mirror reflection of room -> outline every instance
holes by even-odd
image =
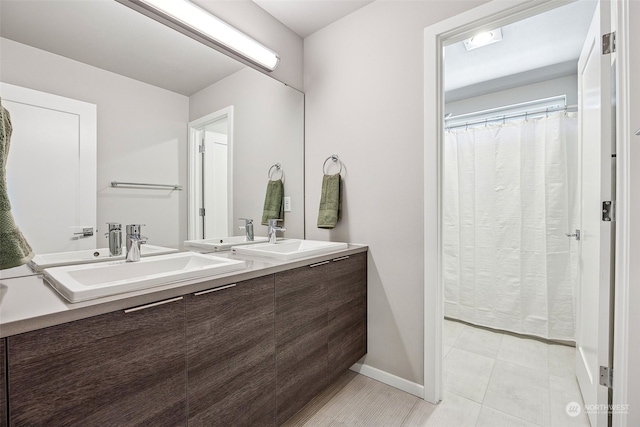
[[[107,247],[107,223],[143,224],[149,245],[180,249],[189,236],[189,227],[204,220],[200,212],[210,212],[215,236],[240,236],[238,217],[261,219],[269,166],[279,161],[287,171],[286,194],[291,199],[291,210],[286,213],[287,237],[303,238],[303,93],[114,1],[68,2],[2,2],[1,65],[3,105],[13,113],[15,133],[10,161],[7,168],[10,198],[22,231],[37,253],[65,252]],[[189,182],[198,171],[190,169],[188,124],[228,106],[235,107],[233,151],[229,151],[226,163],[219,161],[207,199],[210,209],[201,204],[192,212],[186,209],[191,189]],[[86,25],[71,28],[65,20],[80,13]],[[80,132],[78,119],[95,123],[93,133]],[[45,182],[25,179],[36,174],[49,177]],[[256,234],[266,236],[267,226],[256,225]],[[137,186],[112,186],[112,182],[146,184]],[[47,205],[48,215],[43,217],[38,206]],[[226,174],[226,189],[219,180]],[[45,104],[53,97],[54,107]]]

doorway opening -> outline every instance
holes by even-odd
[[[233,107],[230,106],[189,123],[189,221],[188,232],[189,240],[204,239],[229,236],[233,235],[232,157],[233,153]]]
[[[550,94],[544,89],[554,85],[540,81],[532,83],[522,79],[536,73],[519,70],[513,78],[507,78],[505,74],[486,82],[486,75],[482,84],[472,83],[453,88],[449,87],[445,94],[450,67],[449,60],[454,56],[449,51],[443,56],[444,50],[472,37],[482,31],[490,32],[498,28],[502,29],[503,40],[511,33],[509,26],[516,23],[532,19],[544,12],[553,13],[552,9],[556,9],[554,2],[532,5],[531,2],[522,1],[508,6],[493,4],[488,4],[428,28],[425,32],[425,171],[432,170],[436,165],[438,185],[434,188],[428,173],[425,173],[425,253],[427,257],[425,261],[425,313],[429,313],[425,318],[425,400],[438,401],[447,393],[447,384],[442,382],[442,375],[447,376],[446,363],[443,359],[443,352],[448,350],[446,344],[442,347],[438,346],[444,341],[442,326],[445,315],[467,321],[474,321],[481,327],[491,327],[516,333],[528,333],[539,337],[571,341],[572,337],[572,322],[574,317],[580,320],[580,304],[582,304],[579,285],[571,285],[572,274],[569,274],[563,292],[575,288],[575,294],[564,295],[556,301],[553,292],[545,291],[544,304],[536,304],[536,298],[541,302],[540,296],[534,288],[521,292],[523,277],[541,281],[537,273],[555,273],[561,268],[569,272],[578,277],[584,266],[579,260],[571,271],[571,246],[575,247],[576,229],[580,229],[588,221],[580,215],[577,221],[565,212],[562,216],[566,219],[549,227],[543,224],[541,233],[545,235],[545,239],[534,239],[527,250],[534,254],[537,240],[546,243],[555,240],[560,245],[565,246],[564,255],[568,261],[551,263],[547,260],[540,264],[545,268],[533,268],[528,271],[510,271],[517,263],[519,269],[526,261],[528,268],[534,263],[531,259],[523,260],[523,249],[517,246],[523,243],[522,237],[532,230],[523,230],[519,224],[510,224],[508,220],[514,217],[500,205],[501,197],[506,199],[513,198],[513,190],[523,191],[527,185],[537,186],[529,179],[523,181],[523,177],[530,178],[528,172],[520,170],[522,166],[529,167],[534,155],[530,153],[523,157],[521,151],[531,149],[529,145],[524,146],[524,138],[512,136],[510,140],[516,139],[515,143],[492,140],[496,133],[504,133],[505,126],[510,131],[519,124],[530,126],[553,120],[561,124],[564,118],[571,115],[564,112],[565,107],[577,104],[585,107],[585,82],[591,77],[584,75],[575,76],[586,69],[582,63],[583,68],[576,67],[577,58],[572,59],[574,85],[579,87],[582,92],[582,101],[572,102],[570,98],[578,92],[577,88],[573,90],[573,95],[567,91]],[[506,118],[507,113],[495,111],[507,107],[521,107],[524,102],[541,101],[553,95],[564,95],[567,100],[564,104],[560,113],[550,112],[546,107],[541,118],[533,118],[528,115],[529,110],[525,108],[524,117]],[[569,155],[565,143],[562,147],[564,159],[578,163],[577,179],[575,172],[564,177],[565,181],[578,181],[577,189],[565,182],[558,187],[564,187],[562,198],[566,205],[567,194],[578,191],[581,195],[580,182],[584,177],[585,151],[581,148]],[[578,134],[594,133],[597,137],[606,136],[606,127],[611,124],[611,119],[598,108],[591,109],[590,105],[588,109],[580,108],[581,114],[592,110],[598,124],[596,128],[581,127]],[[447,231],[447,218],[451,218],[451,210],[460,212],[463,207],[463,203],[470,204],[472,212],[463,228],[457,224],[453,239],[448,240]],[[459,291],[471,281],[475,286],[477,282],[497,282],[499,278],[504,280],[488,292],[475,288],[476,293],[450,305],[454,293],[456,298],[460,299]],[[594,80],[597,86],[595,104],[604,104],[608,94],[602,76],[610,76],[604,71],[607,67],[610,74],[611,63],[599,68],[599,73]],[[533,201],[525,207],[522,201],[527,200],[520,197],[519,222],[523,215],[534,215],[540,212],[559,212],[556,208],[546,209]],[[462,67],[455,68],[462,78],[473,79],[487,72],[491,62],[486,61],[471,71]],[[605,193],[611,198],[610,183],[599,179],[607,173],[598,170],[592,175],[597,176],[598,185],[594,193],[599,197]],[[457,170],[454,177],[447,177],[447,153],[452,157],[459,155],[469,162],[461,164],[456,158]],[[576,302],[576,315],[573,311],[563,314],[568,322],[559,326],[556,308],[566,308],[567,301]],[[467,276],[463,285],[456,277],[458,287],[455,292],[447,289],[446,282],[452,279],[452,270],[460,277],[460,271]],[[610,244],[611,229],[605,232],[598,230],[594,233],[601,249]],[[526,313],[515,315],[507,321],[506,309],[510,305],[521,311],[527,303],[535,310]],[[501,227],[487,227],[477,232],[474,224],[486,220],[502,220]],[[610,23],[607,9],[597,18],[598,34],[607,29],[603,23]],[[585,47],[594,51],[593,45],[586,36],[586,27],[582,35],[580,54],[585,54]],[[594,9],[599,10],[595,2],[579,1],[563,7],[591,6],[591,15]],[[496,398],[487,391],[490,387],[489,381],[497,375],[493,367],[481,398],[489,397]],[[496,362],[508,358],[509,349],[497,347]],[[605,159],[610,162],[610,155],[596,143],[591,145],[597,149],[599,158]],[[475,173],[486,172],[493,176],[481,182],[475,182]],[[447,145],[447,139],[454,131],[460,134],[464,141],[454,141]],[[458,194],[453,203],[448,203],[447,196],[452,188],[458,188]],[[468,52],[476,56],[482,49],[491,50],[500,45],[504,40],[483,48]],[[455,243],[457,254],[453,258],[446,253],[447,245],[451,246],[451,242]],[[601,252],[595,263],[601,266],[611,259]],[[576,368],[585,354],[584,348],[578,347],[576,354]],[[461,189],[460,180],[467,180],[473,188],[476,184],[484,188]],[[556,157],[547,154],[554,153],[554,148],[544,149],[544,159],[555,161]],[[602,396],[599,391],[589,397],[589,403],[600,402]],[[553,67],[548,64],[539,67],[538,74],[550,73]],[[600,335],[607,335],[608,329],[600,326],[594,335],[600,339]],[[569,80],[567,75],[552,75],[546,80]],[[438,200],[438,210],[435,214],[429,211],[434,199]],[[539,185],[541,189],[547,190],[555,188],[544,180]],[[566,18],[557,26],[576,28]],[[491,136],[489,147],[485,152],[480,152],[481,145],[489,141],[487,133]],[[600,426],[601,414],[594,417],[589,414],[592,424],[596,423]],[[469,265],[459,262],[465,256],[469,258],[477,258]],[[437,285],[432,287],[427,278],[432,277],[437,273]],[[535,57],[535,48],[523,49],[528,56]],[[554,228],[554,233],[562,233],[558,236],[548,237],[547,232],[549,228]],[[465,120],[462,124],[444,120],[445,114],[451,119]],[[503,271],[502,277],[491,277],[490,271]],[[516,342],[523,337],[508,335],[507,341]],[[529,98],[521,98],[526,91],[521,86],[529,86]],[[584,241],[577,243],[579,253],[584,252]],[[596,342],[596,347],[604,347],[602,353],[606,354],[609,350],[608,346],[600,346],[600,342]],[[549,398],[546,404],[540,405],[540,410],[549,410]],[[428,342],[436,342],[435,352],[427,346]],[[512,260],[510,250],[514,250],[520,254]],[[496,178],[496,166],[500,166],[500,172],[503,176]],[[532,187],[524,196],[528,197],[535,194]],[[508,172],[514,172],[518,175],[513,179],[509,179]],[[549,373],[548,358],[542,367]],[[475,130],[467,122],[476,119]],[[567,165],[553,164],[563,169],[566,175]],[[488,114],[501,115],[499,120],[486,114],[488,109]],[[560,327],[567,334],[559,334],[556,326]],[[460,322],[461,328],[474,327]],[[438,223],[437,229],[430,229],[432,223]],[[502,250],[503,260],[495,255]],[[435,147],[430,146],[430,141],[438,141]],[[544,28],[538,24],[538,32],[544,32]],[[499,86],[506,83],[513,86],[505,88]],[[457,124],[457,130],[447,129],[448,124],[452,128]],[[511,59],[512,62],[519,64],[524,61]],[[544,350],[542,354],[545,359],[549,350]],[[517,152],[518,157],[509,157],[513,152]],[[554,302],[559,302],[561,307],[553,307]],[[482,328],[478,335],[489,332]],[[547,14],[545,22],[553,22]],[[589,25],[591,16],[587,16],[587,29]],[[584,206],[585,200],[580,199],[580,206]],[[594,381],[597,388],[597,380],[594,376],[590,381]],[[541,327],[538,331],[525,329],[529,327],[534,329]],[[547,420],[528,420],[543,423]],[[606,268],[601,268],[600,272],[606,274]],[[527,421],[525,414],[518,417]],[[554,49],[558,49],[560,43],[556,42]],[[497,92],[502,92],[503,97],[496,96]],[[474,140],[475,137],[485,138],[480,141]],[[544,38],[536,34],[537,41]],[[465,62],[472,63],[467,55]],[[482,340],[476,337],[476,341],[485,344]],[[432,260],[428,255],[438,255]],[[428,62],[435,60],[435,67]],[[549,324],[555,322],[555,326],[550,328]],[[505,300],[500,300],[499,296],[505,296]],[[545,129],[549,127],[549,123],[545,123]],[[430,192],[436,193],[432,199]],[[580,123],[591,121],[583,119]],[[488,164],[480,162],[483,158]],[[482,207],[478,213],[477,205]],[[533,352],[529,351],[527,356],[531,356]],[[578,14],[573,12],[572,19]],[[496,65],[504,70],[505,66]],[[524,123],[515,123],[519,119]],[[506,359],[500,363],[509,363]],[[592,59],[600,56],[591,55]],[[464,103],[465,110],[460,110]],[[544,271],[548,266],[551,271]],[[502,411],[510,416],[509,411]],[[471,200],[461,200],[466,197]],[[598,360],[602,359],[598,353]],[[547,397],[549,392],[547,385]]]

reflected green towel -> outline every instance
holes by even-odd
[[[282,179],[279,180],[269,180],[266,191],[264,206],[261,224],[264,225],[268,225],[268,219],[280,219],[284,220],[284,185]]]
[[[15,223],[14,219],[11,212],[11,207],[7,192],[6,171],[6,166],[9,150],[12,127],[9,113],[1,104],[0,99],[0,270],[15,267],[25,264],[33,258],[34,254],[31,248]]]
[[[341,217],[341,178],[339,173],[332,175],[323,175],[322,190],[319,211],[317,226],[319,228],[334,228]]]

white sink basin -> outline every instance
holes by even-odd
[[[36,254],[32,260],[28,264],[31,269],[37,273],[41,272],[46,268],[76,264],[82,264],[118,260],[125,259],[127,249],[123,248],[122,255],[110,257],[108,248],[92,249],[78,251],[42,254]],[[178,252],[176,249],[146,244],[141,245],[141,246],[141,256],[161,255]]]
[[[269,241],[267,237],[254,237],[254,241],[247,241],[245,236],[230,236],[231,237],[208,238],[210,239],[190,240],[184,241],[184,246],[186,249],[195,250],[201,252],[205,251],[210,252],[225,251],[231,249],[232,246],[251,244]]]
[[[348,243],[292,239],[286,239],[273,244],[266,243],[238,246],[232,248],[233,253],[247,255],[264,257],[281,260],[291,260],[311,256],[320,255],[340,250],[347,249]]]
[[[244,261],[188,252],[179,253],[145,258],[137,262],[118,261],[102,263],[56,267],[44,270],[44,280],[48,283],[70,302],[76,302],[188,280],[220,274],[245,268]]]

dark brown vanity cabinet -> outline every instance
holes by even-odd
[[[5,340],[3,337],[0,341],[0,427],[7,427],[7,415],[6,382],[6,371],[5,373],[6,365]]]
[[[336,378],[366,354],[367,350],[367,275],[366,252],[354,255],[336,258],[332,262],[330,268],[330,278],[327,289],[328,299],[328,323],[329,331],[328,353],[329,381],[333,382]]]
[[[297,412],[322,391],[338,376],[366,354],[366,253],[354,254],[276,274],[276,306],[277,402],[277,424],[280,425]]]
[[[366,353],[366,251],[186,295],[122,311],[113,312],[0,339],[0,427],[29,426],[266,426],[281,425],[319,394],[338,376]]]
[[[187,297],[187,346],[189,426],[272,426],[275,422],[275,356],[274,333],[274,275],[259,278],[196,293]]]
[[[7,338],[8,363],[9,421],[11,426],[186,426],[185,306],[183,298],[179,297],[134,309],[110,313],[13,336]]]
[[[327,287],[330,261],[275,274],[276,329],[277,379],[276,399],[277,405],[277,426],[281,424],[297,412],[328,385],[327,371],[328,337],[327,296]]]

